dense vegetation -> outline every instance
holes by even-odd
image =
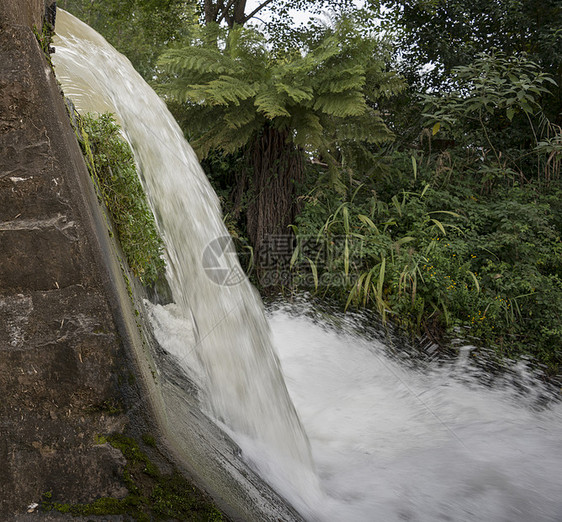
[[[97,117],[88,114],[78,119],[78,136],[89,170],[98,192],[98,196],[105,206],[131,271],[145,285],[153,285],[164,274],[165,264],[163,256],[163,243],[158,233],[153,215],[138,176],[132,152],[128,144],[120,134],[120,129],[111,114],[104,114]]]
[[[175,108],[184,129],[195,138],[192,143],[200,158],[207,158],[210,153],[232,154],[243,150],[247,161],[237,174],[235,212],[245,211],[245,229],[258,261],[263,255],[267,236],[285,234],[298,213],[298,199],[304,179],[307,156],[313,153],[322,158],[335,180],[339,177],[341,152],[347,142],[363,141],[372,144],[388,142],[392,135],[379,114],[369,102],[398,91],[402,85],[395,75],[386,71],[382,57],[377,54],[377,40],[361,35],[348,18],[341,21],[304,53],[269,48],[267,42],[257,31],[237,26],[225,34],[215,26],[207,27],[194,37],[189,45],[167,51],[158,62],[161,69],[161,82],[157,87]],[[243,193],[247,201],[240,201]]]
[[[136,66],[159,89],[202,158],[205,169],[223,201],[228,225],[241,244],[254,250],[253,276],[263,292],[306,290],[339,300],[343,307],[368,306],[414,334],[424,333],[441,343],[450,335],[476,339],[511,357],[531,355],[551,373],[559,373],[562,360],[562,328],[559,317],[562,306],[562,182],[559,176],[562,158],[562,8],[557,1],[483,1],[403,0],[367,1],[361,9],[344,0],[327,16],[296,26],[290,18],[291,8],[322,10],[327,3],[313,0],[268,0],[251,9],[244,1],[112,0],[105,13],[82,0],[66,0],[61,3],[107,36],[117,47],[136,58]],[[146,13],[132,22],[143,44],[131,52],[115,22],[134,11]],[[269,23],[258,23],[255,17],[265,15],[270,8]]]

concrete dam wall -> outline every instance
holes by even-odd
[[[112,445],[96,443],[96,434],[122,431],[127,423],[144,422],[141,412],[146,409],[140,399],[130,345],[139,340],[123,281],[83,158],[69,121],[62,94],[33,30],[42,31],[44,19],[54,14],[53,0],[3,0],[0,4],[0,464],[0,520],[17,519],[46,492],[68,503],[88,502],[102,496],[121,497],[127,494],[122,482],[124,458]]]

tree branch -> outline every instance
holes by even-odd
[[[235,0],[229,0],[228,4],[222,10],[221,16],[218,18],[217,23],[220,24],[225,18],[231,6],[234,4]]]
[[[260,4],[260,5],[244,18],[244,23],[245,23],[253,17],[260,11],[270,3],[274,0],[265,0],[265,1]]]

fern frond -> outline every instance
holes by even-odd
[[[223,105],[227,105],[231,102],[237,105],[242,101],[254,96],[257,92],[256,86],[243,80],[230,76],[224,75],[208,83],[209,102],[214,104]]]
[[[196,72],[202,74],[220,75],[222,74],[231,73],[234,67],[234,63],[216,49],[209,49],[198,47],[185,47],[187,48],[172,49],[164,53],[158,60],[158,66],[171,73],[188,77],[190,73]]]
[[[344,122],[337,126],[337,141],[357,141],[371,143],[382,143],[392,141],[394,137],[393,133],[390,131],[378,113],[372,109],[368,109],[365,113],[359,116],[346,118]]]
[[[247,144],[255,134],[263,125],[263,120],[258,119],[254,119],[238,128],[233,128],[229,126],[225,126],[222,121],[215,121],[215,124],[205,133],[191,144],[200,159],[207,157],[211,150],[221,150],[226,153],[232,153],[238,150]]]
[[[281,82],[276,82],[275,87],[278,93],[283,95],[287,95],[291,100],[297,103],[300,103],[304,101],[313,100],[314,94],[312,87],[308,86],[295,87]]]
[[[298,146],[309,149],[318,149],[325,144],[324,139],[324,128],[320,121],[320,118],[315,114],[312,111],[302,110],[294,110],[290,124],[295,131],[293,139],[294,143]]]
[[[376,41],[359,33],[351,22],[338,24],[334,31],[319,41],[317,46],[304,54],[300,52],[274,54],[268,47],[261,35],[250,28],[234,28],[228,32],[218,27],[203,28],[190,46],[168,50],[160,59],[161,82],[157,89],[169,103],[177,104],[184,130],[195,139],[193,144],[201,158],[214,149],[231,152],[253,140],[265,124],[286,132],[295,145],[319,154],[328,164],[333,186],[337,186],[338,163],[330,153],[330,149],[346,147],[351,151],[350,143],[381,143],[392,139],[392,135],[378,113],[369,108],[365,99],[372,101],[394,94],[403,88],[403,81],[396,75],[385,71],[384,62],[377,58]]]
[[[253,102],[248,99],[232,110],[227,112],[224,117],[224,121],[231,129],[238,129],[249,124],[258,117]],[[216,114],[215,119],[216,121]]]
[[[367,109],[364,97],[362,93],[357,91],[352,91],[344,94],[338,93],[328,93],[318,96],[314,104],[314,109],[330,115],[342,118],[350,116],[357,116],[363,114]]]
[[[290,116],[283,101],[284,101],[275,90],[270,88],[262,91],[256,96],[254,103],[258,111],[263,114],[268,118],[273,120],[274,118],[284,116]]]

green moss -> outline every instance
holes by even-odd
[[[121,451],[127,461],[123,474],[123,480],[128,490],[128,495],[122,499],[103,497],[87,504],[75,504],[55,502],[51,492],[43,493],[41,509],[47,511],[53,510],[75,516],[108,515],[126,515],[126,520],[132,519],[141,522],[157,520],[224,521],[221,513],[189,482],[176,470],[169,474],[162,474],[158,468],[140,448],[136,440],[121,434],[98,435],[95,440],[97,444],[108,443]],[[150,446],[156,445],[154,438],[149,435],[144,435],[142,440]]]
[[[123,406],[117,401],[113,399],[109,399],[101,402],[97,404],[93,404],[87,408],[87,413],[94,413],[101,412],[107,415],[120,415],[123,411]]]
[[[33,27],[33,32],[43,52],[48,63],[52,70],[54,70],[50,54],[52,50],[51,45],[52,38],[53,32],[53,27],[46,22],[44,22],[40,33],[36,26]]]
[[[143,442],[147,445],[154,448],[156,447],[156,443],[155,439],[152,435],[148,434],[143,434],[142,437]]]
[[[97,187],[98,196],[106,206],[127,261],[133,273],[146,285],[151,285],[164,274],[163,244],[156,227],[155,221],[137,173],[132,152],[128,144],[121,136],[119,127],[111,114],[103,114],[99,118],[89,115],[77,118],[78,129],[77,134],[92,178]]]
[[[124,276],[125,284],[126,282],[127,292],[129,297],[134,304],[134,301],[132,287],[130,281],[130,280],[126,272],[122,266],[122,271]]]
[[[200,500],[194,495],[195,489],[190,484],[186,482],[182,475],[176,472],[169,476],[165,477],[154,489],[151,496],[152,507],[157,516],[164,519],[174,518],[178,518],[182,520],[223,520],[222,515],[214,508],[201,510],[202,505]],[[197,512],[199,516],[192,516]]]
[[[97,434],[94,439],[95,440],[95,444],[100,444],[98,445],[106,444],[108,441],[107,437],[103,435]]]
[[[133,438],[120,434],[114,434],[107,437],[108,441],[114,447],[120,450],[127,460],[129,464],[143,464],[152,470],[149,474],[157,477],[157,472],[154,472],[153,468],[156,468],[150,462],[147,456],[140,448],[137,442]]]

